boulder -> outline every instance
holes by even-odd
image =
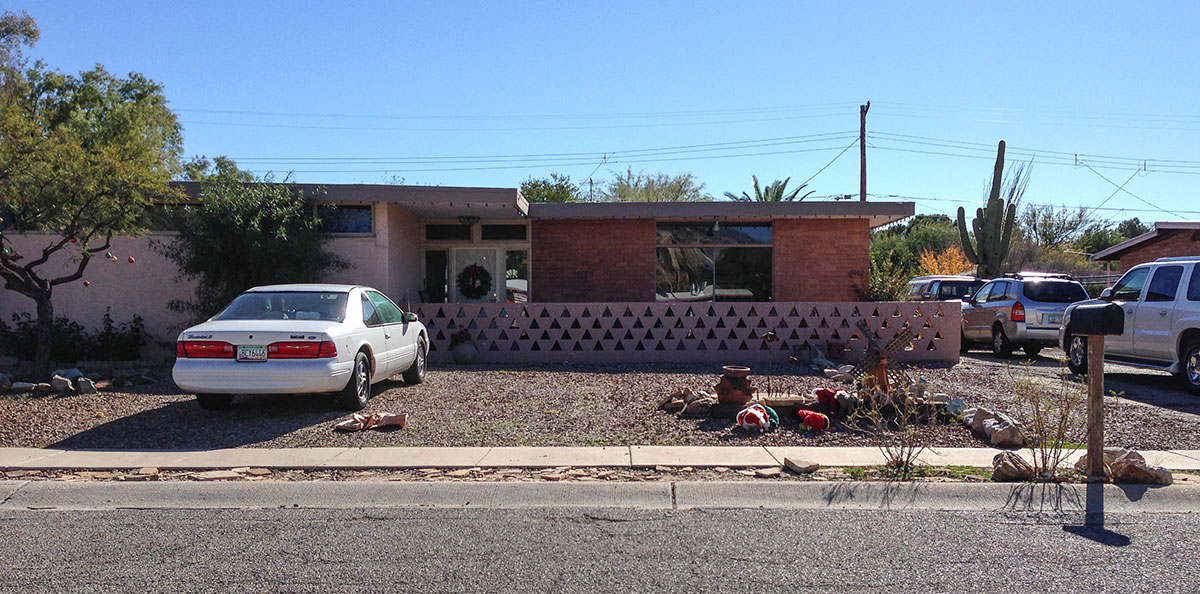
[[[993,480],[999,482],[1011,482],[1031,480],[1035,475],[1034,468],[1023,458],[1015,452],[1002,452],[993,457]]]
[[[1109,468],[1117,459],[1127,455],[1132,455],[1139,459],[1144,463],[1144,458],[1136,452],[1131,451],[1124,448],[1114,447],[1104,448],[1103,458],[1105,466]],[[1086,473],[1088,466],[1088,457],[1086,453],[1075,463],[1074,468],[1079,472]]]
[[[990,441],[991,445],[995,447],[1025,447],[1025,439],[1020,425],[1005,422],[996,425]]]
[[[47,393],[51,392],[53,388],[51,384],[43,382],[44,383],[38,383],[33,385],[33,391],[40,393]]]
[[[694,399],[687,403],[684,407],[682,412],[686,415],[702,416],[706,416],[710,413],[712,408],[717,402],[717,397],[703,397]]]
[[[787,469],[797,474],[811,474],[819,469],[819,464],[814,462],[789,458],[785,458],[784,465]]]
[[[55,375],[51,377],[50,385],[52,390],[56,393],[72,392],[75,390],[71,380],[60,375]]]
[[[971,415],[969,423],[973,431],[982,433],[984,430],[984,421],[988,420],[995,419],[995,413],[983,407],[977,407],[973,415]]]
[[[954,414],[964,414],[968,410],[964,399],[958,398],[952,398],[945,403],[945,409],[947,413]]]
[[[9,389],[13,392],[27,392],[35,390],[36,385],[32,383],[26,382],[12,382]]]
[[[91,394],[97,392],[96,384],[91,379],[84,377],[80,377],[75,381],[77,393],[84,394]]]
[[[999,426],[1003,424],[1002,422],[997,419],[994,418],[990,419],[985,419],[982,424],[983,433],[989,438],[993,436]]]
[[[1110,467],[1110,478],[1115,483],[1135,483],[1159,485],[1171,485],[1173,481],[1173,475],[1164,467],[1148,466],[1143,457],[1135,452],[1129,452],[1113,462]]]
[[[13,380],[7,375],[0,372],[0,394],[7,392],[12,388]]]

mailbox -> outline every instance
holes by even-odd
[[[1072,335],[1122,335],[1124,330],[1124,314],[1122,306],[1112,303],[1102,303],[1100,304],[1089,304],[1077,306],[1072,310],[1068,330]]]

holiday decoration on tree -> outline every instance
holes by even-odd
[[[465,267],[457,276],[457,286],[460,293],[465,297],[469,299],[477,299],[481,298],[489,293],[492,287],[492,279],[490,273],[484,268],[477,264],[472,264]]]

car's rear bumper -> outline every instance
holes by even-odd
[[[239,362],[227,359],[177,359],[172,372],[173,379],[180,389],[194,393],[239,394],[273,394],[333,392],[344,388],[350,378],[353,361],[339,362],[333,359],[277,360],[262,362]]]
[[[1037,344],[1045,346],[1054,346],[1059,344],[1058,327],[1029,327],[1024,323],[1018,322],[1013,324],[1015,328],[1009,337],[1011,342],[1021,344]]]

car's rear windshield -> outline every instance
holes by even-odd
[[[1024,294],[1026,298],[1036,302],[1059,303],[1070,303],[1088,299],[1088,295],[1082,285],[1074,282],[1045,280],[1046,281],[1025,281],[1024,286]]]
[[[940,285],[938,299],[941,300],[966,299],[985,284],[983,281],[976,280],[974,281],[943,281]]]
[[[240,295],[213,319],[218,320],[317,320],[340,322],[345,318],[348,294],[343,292],[248,292]]]

